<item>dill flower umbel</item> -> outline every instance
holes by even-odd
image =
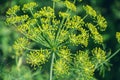
[[[8,9],[7,14],[10,15],[15,15],[17,12],[18,11],[20,10],[20,6],[15,5],[14,7]]]
[[[64,61],[60,59],[61,60],[56,61],[55,65],[54,66],[54,71],[57,76],[57,77],[67,75],[69,74],[69,66],[64,62],[66,61]]]
[[[101,31],[105,31],[105,30],[107,27],[107,22],[104,17],[99,14],[97,17],[97,22]]]
[[[96,15],[96,12],[91,6],[87,5],[85,6],[84,7],[84,8],[87,14],[91,16],[96,17],[97,13]]]
[[[37,3],[33,2],[25,4],[24,4],[22,9],[23,11],[27,10],[31,10],[36,7],[37,7]]]
[[[33,51],[29,52],[31,53],[26,56],[28,56],[27,59],[27,63],[31,64],[31,67],[32,65],[35,69],[36,66],[40,66],[40,65],[45,63],[47,60],[48,62],[47,58],[49,58],[49,52],[46,50],[44,50],[40,49],[42,50]]]
[[[66,7],[71,10],[74,11],[76,11],[76,6],[72,3],[66,0],[65,3]]]
[[[94,74],[95,69],[94,68],[94,63],[93,65],[89,58],[87,51],[80,51],[76,54],[75,63],[75,68],[78,69],[78,74],[80,72],[82,73],[77,75],[80,76],[84,79],[82,80],[92,80],[93,77],[92,77]]]
[[[88,22],[88,27],[91,33],[92,38],[94,39],[96,43],[102,43],[103,41],[103,36],[102,38],[101,33],[100,35],[97,29],[93,24],[89,23]]]
[[[92,55],[93,55],[96,62],[96,63],[100,63],[99,64],[105,61],[106,59],[106,54],[105,56],[106,52],[100,48],[97,48],[97,47],[92,50]]]
[[[46,6],[40,9],[36,8],[39,5],[35,2],[31,2],[23,5],[23,7],[17,6],[11,7],[13,8],[8,9],[6,22],[10,25],[14,26],[17,31],[21,33],[23,38],[18,39],[15,43],[13,47],[17,52],[17,54],[24,54],[24,50],[27,55],[26,62],[36,69],[37,66],[41,66],[40,67],[47,62],[50,63],[50,80],[52,80],[53,73],[58,79],[61,75],[63,79],[69,80],[67,76],[71,76],[73,80],[95,80],[94,76],[94,72],[96,69],[96,64],[92,63],[94,62],[98,63],[97,64],[97,65],[106,61],[106,56],[105,51],[98,47],[94,48],[93,50],[89,49],[89,45],[91,45],[90,40],[93,39],[93,41],[92,45],[96,46],[101,46],[102,43],[103,45],[104,40],[102,36],[101,32],[106,30],[107,24],[105,18],[100,15],[97,15],[97,13],[92,7],[88,5],[83,5],[82,7],[84,11],[85,9],[85,14],[81,16],[76,14],[72,14],[72,13],[76,13],[77,6],[75,6],[76,0],[74,2],[67,0],[53,0],[53,7],[49,6]],[[60,3],[58,2],[62,2],[64,6],[66,11],[62,11],[58,9],[58,10],[57,14],[55,9],[56,3]],[[37,46],[37,48],[34,46],[28,47],[30,46],[28,45],[33,43],[40,46]],[[79,50],[75,51],[73,50],[77,47],[78,49],[78,45],[82,50]],[[117,37],[119,42],[120,42],[119,38],[119,33],[117,33],[116,36]],[[18,14],[17,11],[21,11],[22,14]],[[87,20],[89,17],[91,21]],[[80,2],[83,0],[77,0]],[[93,58],[90,57],[92,56]]]
[[[29,46],[30,42],[29,43],[28,39],[24,38],[18,38],[17,41],[16,40],[13,46],[14,51],[15,50],[17,56],[18,56],[22,55],[24,50],[25,50],[25,48]]]

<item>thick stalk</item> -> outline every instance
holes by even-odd
[[[20,68],[22,64],[22,58],[24,57],[21,56],[18,61],[17,64],[17,68],[19,72],[20,70]]]
[[[53,72],[53,67],[55,55],[53,52],[52,57],[50,70],[50,80],[52,80]]]

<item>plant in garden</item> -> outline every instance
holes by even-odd
[[[106,30],[107,26],[107,22],[103,16],[95,11],[91,6],[87,5],[82,5],[83,10],[85,11],[80,10],[85,14],[80,16],[76,14],[77,8],[77,6],[75,6],[76,0],[72,1],[67,0],[61,1],[63,0],[53,0],[53,6],[46,6],[40,9],[39,11],[38,7],[38,4],[34,2],[31,2],[23,5],[23,7],[18,6],[14,6],[7,11],[7,17],[6,22],[10,25],[14,26],[16,30],[20,32],[20,33],[24,35],[18,39],[14,44],[13,47],[16,53],[16,57],[19,61],[18,68],[22,64],[21,60],[21,56],[25,54],[26,53],[27,55],[26,62],[32,66],[35,69],[40,66],[48,62],[52,63],[50,65],[50,80],[57,79],[55,78],[67,80],[73,79],[71,80],[96,80],[94,76],[94,72],[99,69],[100,73],[104,74],[105,69],[109,68],[110,66],[109,61],[119,50],[112,55],[108,55],[104,48],[104,41],[103,37],[101,33]],[[63,2],[66,11],[60,11],[56,14],[56,3],[60,3],[58,2]],[[40,47],[28,47],[33,44],[33,41],[36,45],[40,45]],[[120,35],[118,32],[116,35],[117,39],[118,37],[118,42],[120,42]],[[75,47],[80,46],[79,50],[73,52],[73,48],[77,48]],[[88,47],[92,44],[93,45],[92,49]]]

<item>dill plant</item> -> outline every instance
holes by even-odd
[[[53,6],[45,6],[39,10],[35,7],[38,7],[38,3],[32,2],[25,4],[21,7],[16,5],[9,9],[8,8],[6,22],[10,25],[14,26],[16,30],[22,34],[24,35],[18,39],[14,44],[13,47],[15,51],[17,58],[22,58],[20,57],[26,53],[27,53],[27,55],[26,62],[31,65],[35,70],[37,66],[38,67],[41,66],[47,62],[51,62],[50,67],[50,80],[56,79],[73,80],[97,80],[94,76],[94,72],[98,69],[100,73],[104,74],[105,69],[109,68],[110,66],[109,61],[113,56],[119,52],[119,50],[117,51],[112,55],[107,55],[107,53],[104,48],[104,40],[102,35],[101,32],[105,31],[107,27],[107,22],[103,16],[95,11],[91,6],[87,5],[82,5],[82,7],[85,12],[85,14],[80,16],[76,14],[77,8],[77,6],[75,6],[76,0],[72,1],[66,0],[53,0]],[[58,2],[62,2],[64,6],[66,11],[60,11],[57,13],[55,13],[56,7],[55,9],[56,3],[60,3]],[[33,47],[28,47],[33,43],[31,42],[35,42],[35,44],[43,46],[39,49],[37,49]],[[81,46],[80,50],[74,52],[72,51],[72,47],[76,47],[77,46]],[[118,40],[119,43],[120,41],[120,33],[118,32],[116,33],[116,37]],[[89,49],[89,45],[91,45],[90,41],[93,41],[92,45],[94,45],[93,49]],[[21,62],[18,65],[18,67],[23,63]],[[77,0],[81,3],[82,0]],[[86,20],[90,18],[90,21]]]

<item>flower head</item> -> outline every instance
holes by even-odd
[[[93,24],[89,23],[88,22],[88,27],[92,35],[91,34],[92,37],[95,41],[95,43],[99,43],[99,44],[103,43],[103,38],[101,34],[100,35],[97,29]]]
[[[35,13],[34,16],[35,18],[44,17],[50,18],[54,17],[54,9],[53,9],[50,7],[43,7],[45,8],[41,8],[41,10]]]
[[[87,5],[85,6],[83,6],[87,14],[91,16],[96,17],[97,16],[96,12],[91,6]]]
[[[6,21],[7,23],[12,24],[22,23],[27,20],[29,16],[27,15],[21,15],[23,16],[19,16],[11,17],[7,18]]]
[[[71,54],[70,50],[66,47],[65,46],[59,50],[59,54],[58,55],[62,60],[66,62],[70,62],[71,60]]]
[[[106,52],[100,48],[98,47],[94,48],[92,51],[92,55],[93,55],[96,62],[94,63],[99,63],[99,64],[105,61],[106,59]]]
[[[8,9],[7,14],[10,15],[15,15],[17,11],[21,10],[20,9],[20,6],[14,5],[16,6],[12,6],[14,7]]]
[[[91,61],[90,62],[89,56],[87,52],[88,51],[79,51],[76,56],[75,59],[75,64],[76,70],[77,68],[79,72],[77,73],[81,72],[79,73],[83,73],[78,75],[82,77],[81,78],[85,79],[83,80],[88,80],[92,79],[93,74],[94,76],[94,70],[95,72],[94,66]]]
[[[59,12],[59,16],[65,18],[69,17],[71,15],[69,13],[63,12]]]
[[[66,61],[64,61],[60,59],[59,61],[58,59],[54,65],[54,71],[57,77],[58,75],[58,77],[61,76],[68,75],[69,71],[69,66],[64,62]]]
[[[31,3],[24,4],[22,10],[24,11],[28,10],[32,10],[33,8],[37,7],[37,3],[33,2],[29,2]]]
[[[30,42],[29,43],[28,39],[24,38],[18,38],[16,42],[14,43],[13,47],[16,52],[16,55],[19,56],[23,54],[25,52],[22,52],[26,49],[25,48],[29,46]]]
[[[76,6],[72,3],[66,0],[65,3],[66,7],[71,10],[74,11],[76,11]]]
[[[105,31],[105,30],[107,27],[107,22],[103,16],[99,15],[97,15],[97,22],[101,31]]]
[[[43,49],[36,51],[31,51],[30,54],[27,55],[27,62],[29,65],[30,63],[32,67],[33,65],[34,69],[36,66],[40,66],[40,65],[45,63],[47,60],[48,62],[49,54],[48,50],[41,50]]]

